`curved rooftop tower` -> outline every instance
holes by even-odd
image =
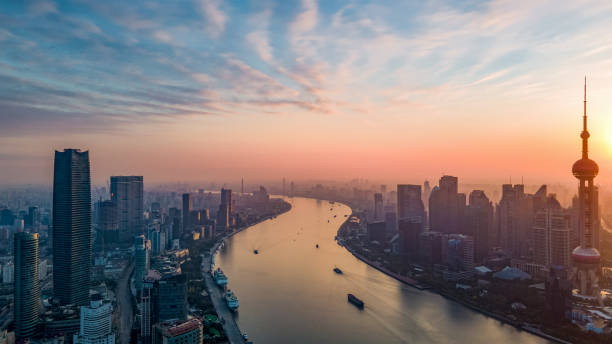
[[[572,260],[573,266],[571,276],[574,286],[578,291],[580,296],[589,298],[600,299],[600,292],[598,284],[601,267],[601,259],[600,254],[593,244],[593,232],[596,219],[594,205],[595,188],[593,182],[599,171],[597,163],[589,158],[588,153],[588,140],[590,136],[587,128],[586,97],[586,78],[585,76],[584,100],[583,129],[580,136],[582,141],[582,157],[573,164],[572,171],[573,175],[579,180],[579,226],[578,230],[581,235],[581,244],[572,251]]]

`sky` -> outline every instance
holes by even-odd
[[[456,175],[464,182],[506,182],[524,177],[527,182],[574,183],[570,167],[579,156],[584,77],[588,79],[588,104],[592,158],[600,164],[599,184],[612,181],[612,97],[612,3],[608,1],[376,1],[294,0],[100,1],[0,1],[0,184],[52,183],[53,150],[67,148],[89,149],[94,183],[104,183],[110,175],[137,174],[154,183],[218,180],[234,181],[242,177],[252,180],[361,178],[407,182],[438,179],[442,174]]]

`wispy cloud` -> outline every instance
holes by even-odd
[[[207,33],[214,37],[218,37],[220,35],[224,32],[226,23],[228,19],[228,17],[225,12],[221,8],[222,0],[200,0],[200,6],[205,18],[206,23],[205,25]]]

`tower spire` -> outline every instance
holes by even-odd
[[[587,129],[587,93],[586,95],[587,88],[586,77],[585,75],[584,90],[584,99],[583,122],[583,130],[581,134],[582,142],[582,158],[584,159],[588,158],[588,139],[590,135]]]

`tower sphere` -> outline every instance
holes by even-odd
[[[574,163],[572,168],[572,172],[575,177],[579,179],[590,179],[596,177],[599,171],[599,168],[596,162],[588,158],[583,158],[578,160]]]

